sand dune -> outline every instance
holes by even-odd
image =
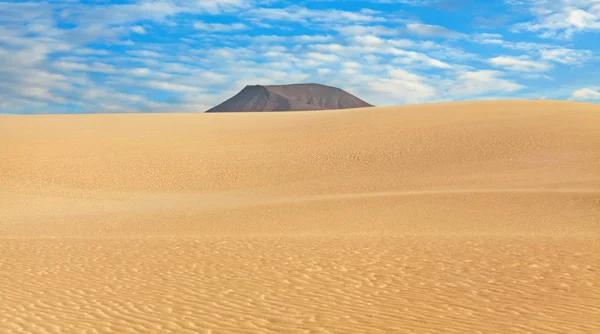
[[[600,331],[599,257],[600,207],[600,105],[552,101],[492,101],[295,113],[66,115],[0,116],[0,333],[88,333],[317,332],[404,332],[408,333],[523,332],[555,333]]]

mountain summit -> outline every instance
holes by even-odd
[[[237,94],[231,98],[207,111],[208,112],[255,112],[278,111],[296,111],[325,110],[372,107],[372,105],[339,88],[318,84],[292,84],[288,85],[248,85]]]

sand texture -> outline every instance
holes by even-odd
[[[288,113],[151,114],[0,116],[0,333],[542,333],[600,333],[600,105],[552,101],[493,101]]]

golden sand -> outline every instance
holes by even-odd
[[[292,113],[63,115],[0,116],[0,333],[279,333],[283,332],[486,333],[589,333],[600,332],[600,105],[551,101],[494,101]]]

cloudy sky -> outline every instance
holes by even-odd
[[[203,111],[229,97],[248,84],[279,84],[313,82],[340,87],[376,105],[385,105],[473,99],[563,99],[600,102],[600,0],[315,0],[311,1],[295,0],[50,0],[0,2],[0,113],[147,112]]]

